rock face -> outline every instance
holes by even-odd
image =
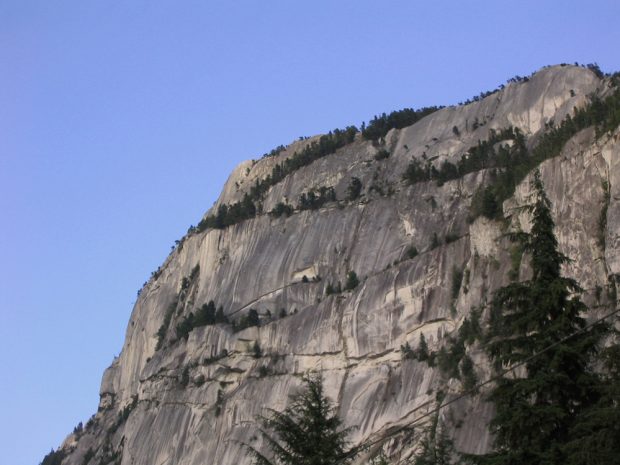
[[[222,229],[210,229],[187,236],[143,289],[131,315],[122,352],[102,377],[100,408],[82,431],[69,436],[62,446],[66,464],[196,465],[201,464],[241,465],[252,463],[241,443],[262,447],[255,419],[267,408],[282,410],[308,370],[322,370],[328,396],[335,401],[345,426],[356,426],[349,438],[352,443],[370,442],[374,446],[357,462],[364,463],[381,447],[394,464],[406,459],[416,447],[415,438],[408,432],[392,433],[434,408],[437,392],[453,397],[463,389],[460,381],[415,360],[403,359],[401,345],[417,347],[422,334],[433,351],[441,348],[475,307],[483,308],[493,291],[508,282],[508,272],[516,269],[509,242],[503,235],[508,228],[529,229],[528,217],[514,208],[527,202],[529,176],[504,205],[505,219],[497,222],[480,217],[471,223],[468,210],[477,189],[489,181],[490,170],[477,171],[438,186],[434,181],[406,184],[401,178],[412,158],[430,160],[437,167],[445,160],[454,162],[479,140],[488,140],[490,132],[512,126],[520,129],[528,145],[533,145],[551,121],[559,122],[576,107],[584,106],[591,94],[604,95],[609,84],[589,70],[572,66],[545,67],[525,82],[514,83],[475,103],[442,109],[406,128],[390,131],[380,143],[365,140],[360,136],[340,150],[291,173],[264,193],[263,212],[270,212],[281,200],[295,205],[300,195],[312,188],[333,187],[338,201],[277,218],[265,213]],[[615,277],[620,277],[620,130],[597,137],[592,129],[581,131],[566,144],[561,154],[539,166],[553,209],[561,251],[573,259],[564,270],[587,290],[582,298],[590,307],[604,310],[615,298]],[[485,453],[493,443],[486,426],[493,412],[481,395],[465,397],[440,411],[458,450]],[[230,176],[216,205],[235,203],[278,164],[310,143],[313,139],[296,142],[275,156],[242,163]],[[229,319],[240,318],[254,308],[261,317],[261,325],[234,332],[230,323],[195,327],[185,339],[176,340],[174,328],[189,314],[212,299]],[[479,380],[487,379],[491,372],[479,348],[468,347]],[[327,296],[326,287],[344,282],[352,269],[361,281],[356,288]],[[358,199],[346,200],[351,177],[360,178],[363,188]],[[527,258],[517,261],[516,274],[527,276]],[[608,194],[607,224],[599,230]],[[385,160],[373,157],[383,148],[391,153]],[[158,349],[158,331],[164,324],[165,338]],[[413,245],[419,253],[411,259],[408,252]]]

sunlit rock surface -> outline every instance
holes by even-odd
[[[266,409],[284,409],[289,394],[301,385],[300,376],[310,370],[322,370],[328,396],[336,402],[345,426],[355,426],[349,438],[354,443],[371,442],[375,445],[358,462],[362,463],[381,446],[396,464],[414,451],[416,437],[407,430],[393,433],[433,409],[438,391],[450,398],[463,390],[460,382],[419,361],[402,359],[401,344],[416,348],[422,334],[433,351],[445,344],[472,310],[488,301],[494,290],[508,282],[512,246],[504,234],[511,229],[529,230],[528,217],[515,208],[528,202],[529,183],[526,179],[504,206],[507,220],[500,222],[480,218],[470,222],[469,206],[476,188],[488,181],[489,172],[479,171],[438,187],[434,181],[408,186],[401,178],[411,158],[456,161],[479,140],[487,139],[490,130],[517,126],[531,145],[550,121],[558,123],[577,106],[585,105],[588,94],[605,92],[606,84],[587,69],[570,66],[544,68],[525,82],[510,84],[500,91],[469,105],[445,108],[404,129],[390,131],[382,145],[358,138],[341,150],[294,172],[267,192],[262,207],[266,213],[282,200],[295,205],[300,194],[321,186],[334,187],[339,202],[277,219],[265,214],[224,229],[189,235],[162,265],[160,275],[146,284],[132,312],[122,352],[103,375],[100,409],[81,433],[70,435],[63,445],[67,464],[197,465],[202,464],[240,465],[252,463],[241,443],[262,447],[256,419]],[[553,210],[561,250],[573,259],[564,269],[586,289],[584,301],[601,312],[610,302],[615,277],[620,276],[620,132],[596,138],[593,131],[584,130],[569,141],[561,155],[542,164],[540,169]],[[456,401],[440,413],[459,451],[485,453],[493,442],[485,426],[494,412],[481,395]],[[186,340],[173,342],[175,325],[185,316],[212,299],[232,320],[255,308],[261,316],[263,324],[234,333],[228,324],[195,328]],[[230,176],[216,205],[239,201],[255,182],[266,177],[274,166],[313,140],[297,141],[277,156],[242,163]],[[172,301],[178,300],[164,347],[156,351],[157,333]],[[327,285],[343,284],[350,269],[361,279],[356,289],[326,296]],[[479,380],[489,378],[490,370],[480,349],[470,348]],[[344,201],[351,177],[356,176],[363,182],[362,196],[354,201]],[[606,230],[598,230],[607,188],[610,194]],[[456,293],[451,284],[456,270],[466,276]],[[392,153],[386,160],[375,160],[374,155],[383,147]],[[183,278],[190,277],[197,264],[200,270],[181,292]],[[527,276],[527,259],[518,268],[519,276]],[[411,260],[406,251],[414,245],[419,254]],[[431,248],[434,233],[442,244]],[[255,342],[263,354],[254,358]]]

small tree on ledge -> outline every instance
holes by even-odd
[[[349,271],[346,277],[345,290],[351,290],[357,287],[359,283],[359,280],[355,271]]]

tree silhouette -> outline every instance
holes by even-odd
[[[513,234],[511,239],[520,241],[531,258],[532,279],[522,282],[509,284],[496,292],[493,301],[489,339],[486,349],[497,368],[523,363],[525,373],[505,375],[498,382],[490,396],[496,407],[496,414],[491,426],[496,436],[496,451],[484,457],[481,462],[487,464],[564,465],[567,461],[566,445],[577,416],[596,401],[600,377],[591,368],[591,361],[607,328],[601,324],[585,332],[586,320],[580,315],[588,309],[576,296],[581,290],[575,280],[561,276],[561,265],[570,260],[558,250],[551,213],[551,205],[545,193],[538,170],[532,181],[534,203],[525,208],[530,212],[532,220],[531,232]]]
[[[350,429],[341,429],[341,421],[329,399],[325,395],[321,375],[306,375],[303,379],[305,385],[302,391],[292,396],[290,405],[282,412],[271,410],[269,416],[260,418],[263,428],[261,432],[274,458],[269,458],[248,445],[250,454],[254,456],[256,465],[329,465],[349,463],[359,450],[355,448],[347,448],[346,438]],[[270,434],[264,430],[271,430]]]

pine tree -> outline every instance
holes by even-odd
[[[429,358],[429,352],[428,345],[425,338],[424,334],[421,334],[420,337],[418,348],[416,353],[418,361],[427,361]]]
[[[588,309],[575,295],[582,290],[574,280],[561,276],[561,265],[570,260],[559,251],[549,202],[539,175],[536,171],[532,183],[534,203],[527,207],[532,219],[531,233],[516,233],[511,239],[520,241],[531,258],[532,278],[527,281],[511,284],[498,290],[493,301],[491,328],[487,350],[497,368],[523,363],[525,370],[504,376],[498,382],[491,395],[496,408],[496,414],[491,426],[496,436],[496,452],[485,456],[480,462],[494,464],[565,465],[567,457],[566,445],[577,415],[596,402],[600,377],[591,370],[590,363],[606,330],[603,326],[568,337],[583,329],[587,322],[579,315]]]
[[[580,415],[576,417],[575,422],[570,432],[571,440],[566,448],[568,457],[567,465],[615,465],[619,464],[618,447],[620,440],[620,345],[616,344],[604,349],[601,357],[605,371],[603,381],[598,390],[600,397],[596,403],[589,408],[582,411]]]
[[[355,289],[358,285],[359,283],[359,279],[355,271],[349,271],[346,277],[345,290],[351,290]]]
[[[336,414],[335,409],[324,393],[322,377],[308,375],[303,378],[305,386],[304,390],[293,396],[291,404],[282,412],[271,411],[270,415],[261,419],[263,428],[271,430],[273,434],[260,430],[268,445],[274,459],[270,459],[253,448],[249,448],[250,453],[254,456],[256,465],[323,465],[348,464],[356,454],[357,448],[347,449],[346,437],[350,429],[340,429],[341,421]]]
[[[460,463],[458,454],[455,449],[452,441],[446,433],[444,424],[438,420],[438,416],[435,416],[430,424],[423,432],[423,436],[420,445],[420,449],[413,460],[412,465],[453,465]]]
[[[44,458],[40,465],[61,465],[64,458],[65,458],[65,454],[63,450],[58,448],[55,452],[53,448]]]

